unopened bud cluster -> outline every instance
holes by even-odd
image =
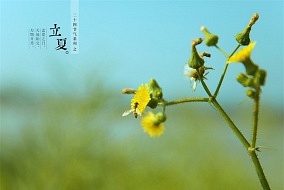
[[[122,94],[134,94],[134,96],[130,102],[130,109],[129,109],[124,112],[123,112],[122,116],[126,116],[130,114],[131,113],[133,113],[134,117],[137,118],[140,116],[142,117],[141,121],[141,125],[146,133],[147,133],[152,137],[157,137],[161,135],[164,131],[164,122],[166,121],[165,108],[162,89],[158,84],[156,80],[155,79],[151,79],[149,83],[143,84],[140,85],[137,90],[130,88],[125,88],[122,90]],[[163,111],[161,112],[156,113],[156,114],[151,111],[146,111],[146,107],[151,107],[149,108],[155,109],[158,105],[162,105],[163,107]]]
[[[185,71],[185,75],[190,77],[190,78],[192,82],[193,79],[194,83],[192,88],[194,92],[195,91],[197,83],[199,80],[206,79],[205,76],[209,72],[205,73],[205,70],[209,69],[213,69],[214,68],[204,66],[205,62],[204,57],[211,57],[211,54],[206,52],[199,54],[196,48],[196,46],[202,43],[203,41],[203,39],[202,38],[198,38],[193,40],[192,39],[191,46],[192,46],[191,53],[190,57],[188,61],[188,66],[193,69],[188,72],[186,68]],[[201,32],[202,30],[205,36],[205,44],[208,46],[216,46],[218,42],[218,36],[209,32],[205,27],[201,27]]]

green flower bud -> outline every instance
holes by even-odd
[[[209,32],[203,25],[201,28],[202,33],[203,32],[205,36],[205,42],[207,46],[213,46],[217,45],[218,41],[218,36]]]
[[[156,117],[157,123],[162,123],[166,121],[166,119],[167,119],[165,114],[160,112],[156,114]]]
[[[265,70],[261,69],[259,69],[256,73],[255,77],[254,81],[255,79],[255,83],[261,86],[264,86],[265,84],[266,76],[267,74]]]
[[[248,26],[246,26],[246,28],[241,32],[237,34],[235,38],[236,38],[237,42],[242,45],[245,46],[249,45],[250,41],[250,33],[252,25],[254,25],[257,20],[258,20],[259,16],[256,12],[251,18],[251,19]]]
[[[151,97],[151,99],[148,103],[147,106],[148,106],[153,109],[155,109],[157,106],[159,102],[158,100]]]
[[[254,89],[255,85],[253,78],[248,77],[246,74],[242,73],[241,73],[237,75],[236,80],[245,87],[253,87]]]
[[[251,26],[247,26],[244,30],[236,35],[235,38],[239,44],[244,45],[242,46],[246,46],[250,44],[250,36]]]
[[[189,67],[194,68],[192,69],[197,69],[204,65],[204,59],[199,56],[197,52],[196,47],[195,47],[196,45],[193,40],[192,47],[191,56],[188,62]]]
[[[250,89],[249,88],[246,92],[246,95],[251,98],[254,99],[255,99],[256,95],[256,92],[254,90]]]
[[[159,102],[163,97],[163,95],[162,88],[160,87],[155,79],[151,79],[149,83],[150,89],[151,89],[151,93],[150,95],[151,99],[147,105],[148,106],[153,109],[156,108]]]
[[[246,69],[246,73],[249,75],[255,76],[256,73],[259,68],[258,65],[254,64],[254,62],[249,58],[247,59],[246,59],[243,63]]]
[[[153,79],[150,79],[149,86],[150,84],[150,87],[154,89],[155,88],[160,88],[160,87],[155,79],[151,78]]]
[[[151,95],[152,93],[152,98],[155,99],[159,100],[163,98],[162,88],[160,87],[155,79],[151,79],[149,83],[149,85],[152,90]]]

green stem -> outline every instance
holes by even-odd
[[[270,188],[267,180],[264,173],[261,165],[257,156],[255,152],[255,149],[252,149],[249,143],[230,118],[215,98],[183,98],[185,99],[181,99],[168,102],[164,101],[163,106],[167,106],[179,104],[189,102],[212,102],[213,104],[227,123],[232,130],[236,135],[241,142],[249,153],[250,156],[254,165],[259,179],[263,189],[266,190],[270,190]]]
[[[250,145],[248,141],[246,139],[233,122],[223,109],[219,104],[215,97],[212,96],[210,91],[207,86],[202,77],[200,79],[203,86],[205,90],[210,98],[210,102],[213,103],[213,104],[219,112],[223,117],[228,124],[239,139],[245,147],[247,150],[250,146]],[[200,75],[199,73],[198,71],[198,75]]]
[[[226,64],[224,70],[222,74],[219,82],[214,94],[214,97],[217,97],[219,91],[221,86],[226,73],[228,66],[228,64]]]
[[[256,97],[254,99],[254,104],[253,117],[253,119],[254,117],[253,122],[252,139],[251,148],[255,148],[256,144],[257,135],[258,125],[259,108],[260,90],[257,90],[256,93]]]
[[[217,97],[219,91],[225,76],[228,66],[228,64],[226,64],[220,79],[217,87],[214,94],[214,97]],[[231,56],[227,56],[226,52],[225,54],[223,53],[226,57],[228,59],[234,54],[241,45],[239,43],[238,45],[230,55]],[[215,47],[221,51],[221,52],[225,52],[223,50],[216,45]]]
[[[208,97],[212,97],[212,95],[209,89],[205,83],[203,79],[203,77],[200,73],[199,69],[196,69],[196,70],[198,74],[199,79],[201,82],[203,86],[203,87],[208,95],[210,96]]]
[[[183,98],[185,99],[181,99],[168,102],[165,102],[164,105],[167,106],[178,104],[184,103],[187,102],[208,102],[209,100],[209,98]]]
[[[212,103],[222,116],[232,130],[244,146],[249,153],[251,158],[253,162],[259,179],[263,189],[266,190],[270,190],[270,188],[267,180],[264,173],[261,165],[255,152],[256,149],[249,144],[249,143],[237,127],[227,114],[223,109],[218,102],[214,96],[213,98],[205,83],[202,78],[200,79],[204,88],[210,97],[210,102]],[[257,112],[253,112],[255,113],[255,120],[258,120],[258,110],[259,110],[258,107],[255,111],[257,110]],[[256,140],[257,122],[255,122],[255,123],[256,127],[254,135]],[[258,98],[256,106],[259,107],[259,98]],[[257,91],[259,97],[259,90],[258,92]],[[207,91],[208,89],[209,93]]]
[[[213,99],[207,98],[183,98],[185,99],[181,99],[168,102],[165,101],[162,105],[167,106],[179,104],[189,102],[207,102],[211,101],[216,108],[227,123],[232,130],[236,135],[241,142],[249,153],[250,156],[254,165],[259,179],[263,189],[266,190],[270,190],[270,188],[267,180],[263,171],[262,167],[256,154],[255,149],[252,149],[249,143],[230,118],[214,97]]]
[[[251,153],[249,150],[250,155],[255,167],[257,174],[263,189],[266,190],[270,190],[270,187],[264,173],[261,165],[255,151],[251,151]]]
[[[234,50],[230,55],[229,58],[236,52],[241,45],[242,44],[238,44],[236,48]]]
[[[250,146],[250,144],[249,143],[240,131],[233,122],[227,114],[220,105],[216,99],[212,99],[211,101],[216,108],[222,116],[229,126],[233,131],[238,138],[247,150]]]
[[[216,44],[215,46],[228,60],[229,57],[227,53]]]
[[[270,188],[267,180],[264,173],[261,165],[257,156],[255,152],[255,149],[251,149],[251,147],[249,143],[230,118],[219,104],[216,99],[213,99],[212,102],[216,108],[223,117],[227,123],[248,151],[249,153],[256,170],[257,174],[263,189],[266,190],[270,190]]]

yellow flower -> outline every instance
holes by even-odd
[[[246,47],[242,49],[238,52],[233,55],[233,56],[229,58],[228,63],[235,62],[240,62],[245,63],[249,60],[250,60],[251,53],[254,48],[254,47],[256,43],[254,42],[252,43],[251,43]]]
[[[148,84],[142,85],[144,84],[140,85],[133,98],[131,101],[131,109],[133,112],[133,114],[136,110],[140,116],[143,113],[147,105],[151,99],[150,97],[150,93]]]
[[[257,65],[252,61],[250,57],[256,43],[254,42],[252,43],[251,43],[246,47],[242,49],[238,52],[236,53],[231,57],[229,59],[227,63],[236,62],[242,62],[246,69],[246,73],[249,75],[253,76],[255,75],[257,70],[259,69]]]
[[[141,123],[142,127],[144,128],[144,132],[148,133],[151,137],[159,137],[164,131],[164,127],[162,121],[166,120],[164,115],[162,119],[159,113],[155,115],[155,114],[151,112],[147,112],[149,113],[144,117],[142,118]]]
[[[137,115],[141,116],[145,110],[145,109],[147,105],[151,99],[150,97],[150,93],[148,84],[142,85],[144,84],[140,85],[133,98],[131,101],[131,109],[124,112],[122,116],[126,116],[127,115],[132,111],[136,119],[139,116]]]

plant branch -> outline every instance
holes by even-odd
[[[215,46],[228,60],[229,57],[227,53],[223,50],[216,44]]]
[[[251,151],[249,151],[250,155],[255,167],[257,174],[263,189],[266,190],[270,190],[270,187],[263,171],[262,167],[256,154],[255,150]]]
[[[234,123],[223,109],[220,105],[216,99],[212,99],[211,101],[216,108],[224,119],[235,134],[247,150],[250,146],[249,142],[246,139]]]
[[[225,76],[228,66],[228,64],[226,64],[220,79],[217,87],[214,94],[214,97],[217,97],[219,91]],[[241,45],[239,43],[238,45],[230,55],[231,56],[227,56],[226,52],[225,54],[226,58],[229,59],[237,50]],[[221,51],[222,52],[224,51],[216,45],[215,47]]]
[[[198,77],[202,84],[202,85],[206,92],[209,96],[210,97],[212,97],[212,95],[209,89],[203,79],[203,77],[200,73],[199,69],[196,69],[197,73],[198,73]]]
[[[263,189],[266,190],[270,190],[270,188],[267,180],[264,173],[261,165],[257,156],[255,152],[256,149],[254,147],[252,150],[252,147],[243,135],[235,125],[223,109],[219,104],[216,99],[211,100],[211,101],[216,108],[220,113],[230,127],[248,151],[253,162],[259,179]]]
[[[234,55],[234,54],[238,49],[241,45],[242,44],[238,44],[236,48],[234,50],[230,55],[229,58],[233,55]]]
[[[224,70],[222,74],[219,82],[214,94],[214,97],[217,97],[219,91],[221,86],[226,73],[228,66],[228,64],[226,64]]]
[[[184,99],[180,99],[168,102],[166,102],[162,103],[166,106],[174,105],[183,103],[188,102],[208,102],[209,100],[209,98],[182,98]]]
[[[255,148],[256,144],[257,135],[258,125],[259,108],[260,92],[259,88],[257,91],[256,89],[256,95],[254,99],[254,103],[253,118],[253,122],[252,139],[251,148]]]
[[[254,147],[250,145],[246,138],[243,135],[234,123],[223,109],[218,102],[215,97],[212,96],[205,83],[202,78],[200,79],[205,90],[208,94],[210,96],[209,100],[215,107],[219,112],[224,119],[235,134],[244,146],[249,153],[251,158],[253,162],[259,179],[263,189],[266,190],[270,190],[270,188],[267,180],[264,173],[261,165],[257,156],[255,152],[255,145],[257,130],[259,106],[259,91],[257,92],[258,97],[255,103],[254,118],[255,123],[254,121],[253,137]],[[209,93],[207,91],[208,89]]]

